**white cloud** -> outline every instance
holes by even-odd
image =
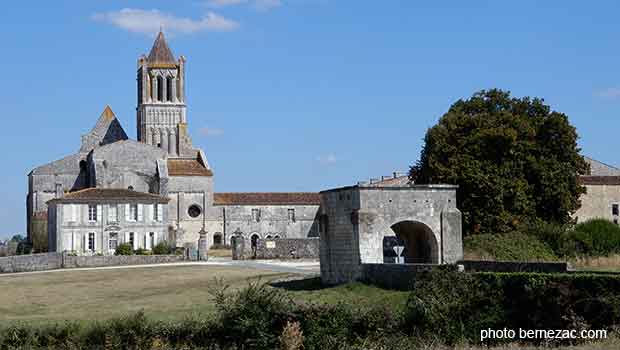
[[[224,130],[223,129],[213,128],[209,128],[205,127],[199,130],[199,131],[201,135],[208,137],[216,136],[220,136],[224,134]]]
[[[329,165],[334,164],[338,161],[337,160],[336,156],[332,153],[329,154],[316,157],[316,160],[323,165]]]
[[[126,8],[117,11],[93,14],[92,18],[97,21],[109,23],[118,27],[132,32],[148,34],[155,34],[163,27],[164,30],[171,33],[176,33],[189,34],[201,31],[231,31],[239,28],[239,23],[212,12],[209,12],[204,16],[198,20],[185,17],[178,17],[171,14],[164,13],[156,9],[149,10]]]

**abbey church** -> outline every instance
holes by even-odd
[[[91,131],[82,136],[80,149],[74,154],[34,169],[28,174],[27,217],[29,238],[34,234],[47,235],[49,251],[72,251],[82,254],[112,254],[120,243],[130,243],[134,249],[150,249],[163,240],[181,247],[197,243],[200,233],[205,234],[209,245],[229,243],[233,234],[242,235],[252,240],[267,238],[303,238],[319,236],[316,221],[319,204],[319,193],[214,193],[214,173],[203,150],[194,147],[187,131],[190,124],[185,97],[185,57],[175,58],[163,35],[160,31],[149,54],[138,59],[137,82],[137,140],[130,140],[110,106],[106,107]]]

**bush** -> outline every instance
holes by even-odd
[[[134,251],[135,255],[152,255],[152,252],[143,248],[140,248]]]
[[[501,261],[556,261],[558,258],[552,249],[545,243],[534,236],[515,232],[506,234],[483,234],[471,235],[465,238],[463,243],[467,258],[470,259],[490,258]]]
[[[167,241],[162,241],[153,247],[152,252],[155,255],[168,255],[173,253],[174,252],[174,248],[169,245]]]
[[[128,243],[125,243],[118,245],[115,251],[115,255],[133,255],[133,250],[130,244]]]
[[[485,329],[589,329],[608,329],[620,323],[620,276],[614,275],[507,273],[479,273],[469,274],[441,271],[419,274],[407,305],[406,324],[413,324],[413,333],[426,338],[434,337],[448,344],[453,344],[464,341],[479,342],[479,331]]]
[[[576,225],[573,231],[569,232],[565,241],[562,247],[566,255],[575,256],[606,256],[620,252],[620,227],[610,221],[603,219],[593,219]]]

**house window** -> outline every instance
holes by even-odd
[[[161,204],[155,204],[152,206],[153,210],[153,218],[152,216],[153,221],[162,222],[163,220],[163,205]]]
[[[133,232],[130,232],[129,235],[129,242],[128,242],[133,250],[134,246],[135,248],[134,241],[134,237],[135,239],[134,235],[135,236]]]
[[[138,205],[136,204],[130,204],[129,207],[129,220],[132,221],[138,221]]]
[[[148,244],[149,249],[153,249],[156,243],[155,240],[155,234],[154,232],[150,232],[149,235],[149,246]]]
[[[92,233],[92,232],[88,234],[88,249],[89,251],[94,252],[95,250],[95,233]]]
[[[260,209],[252,209],[252,219],[257,222],[261,222],[260,221],[261,212]]]
[[[296,221],[295,216],[295,209],[288,209],[288,220],[290,223],[294,223]]]
[[[108,242],[108,247],[110,251],[115,251],[117,247],[118,243],[118,234],[116,233],[110,233],[109,239]]]
[[[88,217],[89,221],[97,221],[97,205],[89,205],[88,208]]]
[[[116,205],[109,205],[108,208],[108,222],[113,223],[117,223],[118,221],[118,209]]]
[[[612,215],[614,216],[618,216],[619,214],[619,205],[617,204],[613,204],[612,207]]]

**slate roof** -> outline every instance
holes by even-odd
[[[63,198],[57,199],[53,199],[48,202],[69,202],[95,200],[112,200],[116,201],[129,200],[143,200],[151,202],[155,201],[160,202],[169,202],[168,198],[155,194],[134,191],[126,189],[114,189],[92,188],[85,189],[65,194]]]
[[[176,64],[175,58],[166,41],[163,32],[160,31],[147,58],[148,62],[152,64]]]
[[[283,193],[274,192],[268,193],[214,193],[214,204],[217,205],[320,205],[320,198],[318,193],[301,192]]]
[[[620,185],[620,176],[580,176],[579,180],[582,185]]]
[[[213,172],[209,169],[204,166],[198,159],[168,159],[168,172],[169,176],[213,176]]]

